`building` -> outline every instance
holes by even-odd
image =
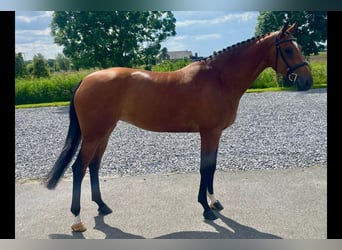
[[[196,53],[193,55],[191,51],[186,50],[184,51],[171,51],[167,52],[167,59],[171,60],[184,59],[189,59],[195,61],[195,60],[199,60],[202,58],[197,56],[199,55]]]

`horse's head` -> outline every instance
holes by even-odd
[[[274,37],[275,47],[275,64],[274,68],[276,72],[280,73],[288,78],[289,81],[293,82],[296,86],[298,90],[306,90],[310,89],[313,83],[312,75],[309,67],[302,53],[299,45],[297,44],[296,39],[293,35],[293,33],[296,27],[296,24],[289,26],[286,23],[279,31],[275,33]]]

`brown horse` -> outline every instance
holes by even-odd
[[[77,157],[72,166],[73,176],[73,188],[71,210],[75,217],[75,221],[71,228],[75,231],[82,231],[86,230],[80,218],[80,200],[82,180],[89,165],[92,198],[98,205],[99,213],[105,215],[113,212],[103,201],[101,197],[98,171],[110,135],[119,120],[125,121],[147,130],[159,132],[199,132],[201,140],[200,181],[198,201],[204,208],[203,217],[211,221],[217,218],[212,209],[220,210],[224,208],[214,196],[213,184],[219,141],[223,130],[231,125],[235,119],[240,99],[244,92],[265,68],[271,67],[277,72],[285,76],[296,85],[299,90],[307,90],[312,86],[313,80],[309,67],[302,54],[293,34],[296,25],[286,25],[278,31],[269,33],[229,47],[203,60],[194,62],[179,70],[165,73],[147,71],[129,68],[116,67],[98,71],[88,75],[78,85],[71,100],[70,109],[70,124],[64,147],[59,157],[47,178],[47,188],[54,189],[76,151],[81,141],[81,146]],[[210,200],[208,205],[207,194]]]

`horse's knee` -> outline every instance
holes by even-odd
[[[217,156],[217,149],[216,151],[210,152],[201,152],[201,168],[206,169],[211,169],[216,168]]]

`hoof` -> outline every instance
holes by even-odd
[[[214,210],[220,211],[224,209],[224,208],[221,203],[217,200],[218,201],[213,202],[215,203],[210,204],[210,208]]]
[[[80,223],[76,223],[71,226],[71,229],[75,232],[83,232],[87,230],[87,229],[82,222],[78,222]]]
[[[98,211],[99,215],[107,215],[113,212],[112,211],[106,204],[100,208],[98,208]]]
[[[218,218],[214,213],[212,210],[206,210],[208,211],[204,211],[203,214],[204,218],[207,220],[216,220]]]

